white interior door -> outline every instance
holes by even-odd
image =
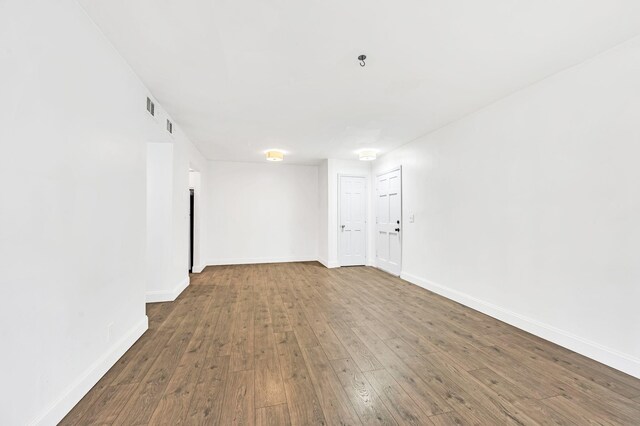
[[[401,183],[401,169],[400,168],[377,176],[376,225],[376,259],[378,267],[394,275],[400,275],[401,271],[401,225],[402,213],[401,208],[402,204]]]
[[[339,235],[338,239],[339,243],[339,261],[341,266],[366,265],[366,178],[358,176],[339,176],[339,192],[340,196],[339,203]]]

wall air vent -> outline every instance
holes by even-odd
[[[166,121],[166,127],[168,132],[172,134],[173,132],[173,126],[172,122],[168,119]]]
[[[153,102],[148,96],[147,99],[147,110],[153,117],[155,114],[155,106]]]

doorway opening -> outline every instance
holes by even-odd
[[[189,273],[193,273],[194,257],[194,189],[190,189],[190,212],[189,216],[190,228],[189,251]]]
[[[189,174],[189,220],[188,231],[189,237],[188,254],[188,261],[187,266],[190,273],[200,273],[204,269],[201,248],[201,229],[202,210],[201,203],[203,199],[201,191],[201,172],[197,171],[190,163]]]

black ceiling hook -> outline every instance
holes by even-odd
[[[358,60],[360,61],[360,66],[363,67],[365,66],[365,63],[366,55],[362,54],[363,55],[358,56]]]

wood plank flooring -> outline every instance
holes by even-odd
[[[377,424],[388,425],[536,425],[640,425],[640,381],[373,268],[360,267],[327,269],[315,262],[207,267],[203,273],[192,276],[192,283],[175,302],[146,305],[151,327],[140,339],[62,421],[61,425],[180,425],[323,425]]]

